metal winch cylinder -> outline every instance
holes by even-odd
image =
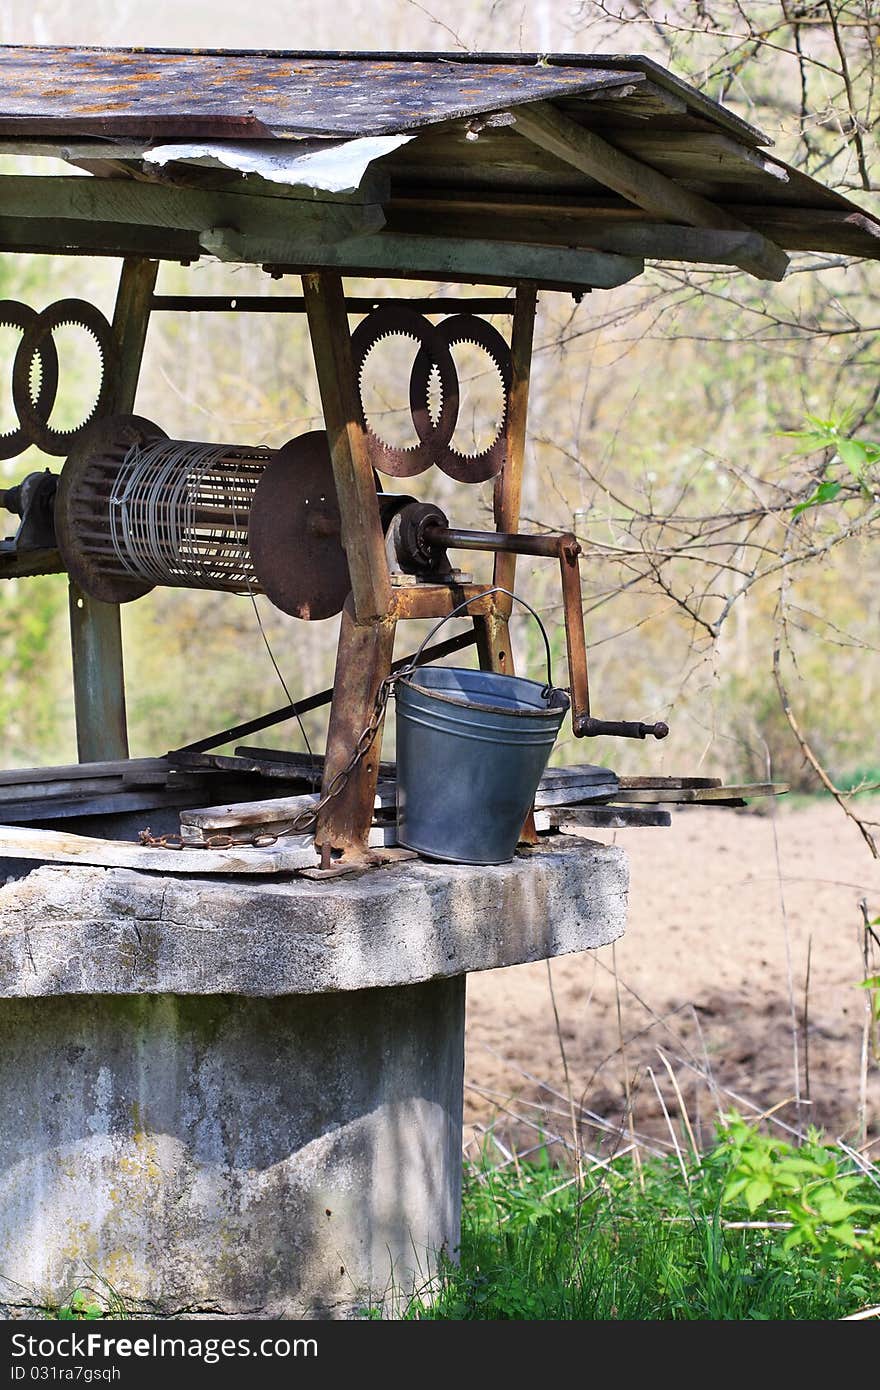
[[[291,440],[280,449],[172,440],[155,424],[138,416],[116,416],[95,425],[66,460],[54,508],[57,544],[71,577],[90,597],[119,604],[141,597],[157,585],[246,593],[264,593],[283,611],[304,619],[324,619],[340,612],[350,588],[346,557],[340,541],[340,520],[326,435],[317,431]]]

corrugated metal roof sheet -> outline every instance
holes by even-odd
[[[0,134],[121,135],[168,139],[174,136],[252,137],[312,135],[359,136],[404,132],[452,118],[474,116],[536,100],[596,92],[643,81],[642,73],[595,66],[483,61],[453,62],[441,55],[419,58],[279,54],[0,46]]]

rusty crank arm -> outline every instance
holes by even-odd
[[[660,739],[667,737],[669,730],[664,722],[650,723],[596,719],[591,716],[587,656],[580,587],[579,560],[582,549],[575,536],[569,532],[530,534],[462,530],[448,527],[428,519],[421,530],[421,539],[431,547],[515,553],[559,559],[570,684],[572,729],[576,737],[608,736],[643,739],[648,736]]]

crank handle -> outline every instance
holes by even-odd
[[[659,740],[668,736],[669,728],[665,722],[646,724],[641,722],[605,720],[597,719],[587,715],[574,719],[574,732],[577,737],[591,737],[603,735],[617,737],[644,739],[649,735]]]

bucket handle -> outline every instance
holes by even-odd
[[[494,586],[465,600],[454,608],[432,627],[420,645],[415,655],[410,669],[417,667],[423,650],[433,637],[448,620],[467,609],[471,603],[496,593],[503,593],[528,610],[538,623],[544,641],[547,663],[547,682],[543,690],[544,697],[549,699],[555,688],[552,681],[552,668],[550,643],[545,627],[537,611],[527,602],[511,591],[501,586]],[[400,672],[400,676],[408,673]]]

